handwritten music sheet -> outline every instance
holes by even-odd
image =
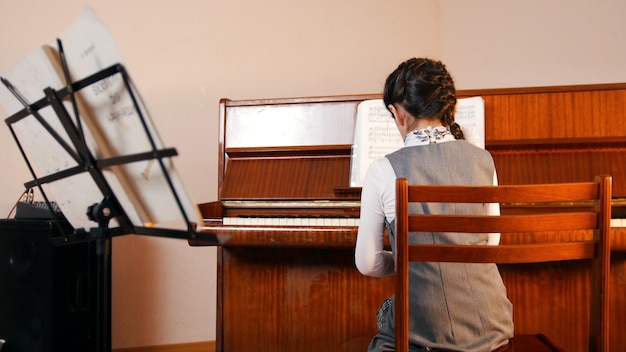
[[[32,115],[22,119],[12,125],[14,131],[38,178],[50,175],[63,170],[78,166],[78,160],[71,154],[78,154],[56,113],[48,106],[38,111],[40,118],[58,135],[59,141]],[[11,83],[28,105],[44,97],[44,88],[59,89],[64,85],[58,74],[57,70],[50,58],[53,49],[48,46],[43,46],[32,52],[1,76]],[[82,173],[43,185],[43,189],[59,206],[70,223],[76,228],[91,228],[96,224],[86,216],[88,207],[102,200],[103,194],[89,174]],[[0,104],[9,116],[24,108],[21,102],[6,88],[0,85]],[[117,193],[121,193],[121,202],[127,205],[129,201],[115,177],[110,179],[110,187]],[[85,129],[85,140],[91,152],[97,151],[93,136]],[[68,113],[75,119],[70,101],[65,101],[64,106]],[[135,221],[139,221],[139,217],[131,208],[128,215]],[[114,227],[118,224],[113,220],[110,226]]]
[[[390,112],[385,107],[382,98],[362,101],[357,108],[357,117],[355,127],[354,142],[352,148],[350,183],[351,187],[361,187],[367,170],[372,162],[403,147],[404,143]],[[468,141],[484,149],[484,100],[480,97],[457,99],[455,120],[461,127]]]
[[[101,80],[77,92],[76,97],[79,113],[91,151],[98,159],[152,151],[152,142],[158,150],[164,147],[136,88],[130,83],[130,90],[125,84],[122,75],[118,73]],[[152,226],[162,223],[179,228],[186,228],[183,215],[174,196],[179,196],[185,215],[193,222],[202,222],[198,208],[188,196],[170,158],[164,159],[166,173],[162,170],[157,160],[145,160],[104,169],[105,177],[122,203],[131,221],[137,226]],[[113,65],[122,63],[122,59],[111,36],[90,7],[86,7],[83,13],[71,27],[59,36],[62,43],[72,82],[89,76]],[[35,51],[3,76],[14,83],[16,89],[34,101],[43,97],[43,87],[58,89],[64,86],[56,41]],[[102,201],[102,194],[87,174],[76,176],[49,184],[50,190],[65,215],[74,227],[95,226],[85,217],[86,204],[90,205]],[[21,139],[43,175],[77,165],[75,161],[39,126],[39,122],[31,118],[25,118],[16,125]],[[0,86],[0,101],[9,115],[21,108],[13,97]],[[63,132],[55,112],[48,108],[43,111],[48,117],[54,130]],[[139,111],[134,107],[131,92],[138,101]],[[168,186],[167,175],[171,179],[174,191]],[[68,112],[72,111],[71,104],[65,102]],[[139,112],[144,118],[144,122],[140,119]]]

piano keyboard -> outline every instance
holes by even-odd
[[[343,226],[347,227],[354,226],[358,226],[359,218],[323,218],[319,217],[315,218],[297,217],[283,218],[261,217],[227,217],[223,219],[223,225],[246,225],[255,226],[259,225],[272,226]],[[611,227],[626,227],[626,219],[619,218],[611,219]]]
[[[626,227],[626,218],[614,218],[612,219],[611,220],[611,227]]]
[[[222,219],[224,225],[238,225],[261,226],[326,226],[345,227],[358,226],[359,218],[340,218],[318,217],[292,217],[284,218],[262,217],[226,217]]]

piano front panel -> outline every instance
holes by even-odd
[[[325,200],[342,197],[334,192],[334,187],[348,187],[350,170],[350,149],[339,148],[338,153],[334,155],[329,155],[291,158],[277,157],[261,157],[229,158],[220,198],[224,200],[239,200],[252,199],[256,200],[269,199],[279,199],[287,202],[294,199]]]
[[[554,182],[587,181],[599,174],[608,174],[613,176],[614,197],[626,197],[626,179],[622,176],[626,166],[626,84],[614,84],[496,89],[461,91],[461,95],[481,95],[485,101],[485,127],[486,149],[493,154],[500,182],[504,184]]]
[[[218,303],[218,326],[221,332],[218,336],[217,351],[242,351],[311,352],[328,351],[343,352],[366,351],[370,340],[376,332],[376,309],[393,292],[393,277],[382,279],[366,277],[354,269],[353,249],[349,247],[327,248],[318,248],[314,246],[278,247],[263,247],[246,246],[219,249],[218,265],[226,270],[219,280]]]
[[[491,150],[498,174],[500,184],[512,184],[519,183],[522,179],[526,183],[544,183],[575,182],[593,180],[596,175],[605,174],[614,176],[613,196],[621,198],[626,196],[626,181],[623,177],[626,166],[626,139],[617,146],[585,149],[581,148],[557,148],[543,149],[538,147],[524,150],[512,148],[508,150],[499,149]]]

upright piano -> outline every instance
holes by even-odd
[[[361,275],[353,264],[359,212],[360,188],[350,187],[351,152],[358,104],[364,100],[381,98],[375,94],[321,97],[220,101],[218,187],[219,201],[199,204],[206,223],[200,230],[230,235],[232,240],[218,248],[217,313],[216,351],[364,351],[376,330],[375,320],[378,305],[393,292],[394,277],[372,278]],[[614,180],[614,226],[612,234],[613,256],[611,304],[615,313],[626,310],[626,241],[621,223],[623,199],[626,195],[626,179],[622,176],[626,163],[626,84],[595,85],[472,90],[458,91],[459,97],[482,96],[485,101],[485,127],[486,147],[494,156],[500,184],[591,180],[597,174],[611,174]],[[584,325],[577,323],[586,319],[585,301],[588,296],[589,275],[584,271],[586,263],[566,263],[546,266],[501,266],[502,274],[515,307],[516,330],[521,333],[545,332],[560,345],[575,351],[583,351],[586,339]],[[611,319],[611,344],[614,350],[626,350],[626,339],[620,337],[626,323],[616,314]],[[191,240],[189,245],[202,246],[202,242]],[[590,234],[572,233],[571,238]],[[568,319],[561,319],[564,309]]]

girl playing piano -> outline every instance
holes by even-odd
[[[386,225],[392,244],[395,214],[395,180],[399,177],[407,178],[410,184],[465,184],[488,185],[497,183],[493,159],[487,151],[465,141],[463,132],[454,119],[456,95],[453,79],[442,62],[423,58],[413,58],[402,63],[387,77],[382,98],[405,142],[405,147],[374,162],[369,168],[363,184],[358,234],[354,261],[358,269],[364,275],[380,277],[394,274],[394,254],[383,247],[383,233]],[[496,264],[415,263],[411,265],[410,309],[411,329],[409,338],[411,351],[441,350],[452,351],[492,351],[506,344],[513,334],[512,309]],[[383,302],[378,311],[377,318],[378,334],[372,339],[368,352],[394,350],[393,310],[394,306],[392,297]],[[479,244],[498,244],[498,235],[484,235]],[[447,241],[460,241],[448,234],[439,233],[430,238],[431,244],[436,236]],[[491,207],[491,213],[500,210]]]

